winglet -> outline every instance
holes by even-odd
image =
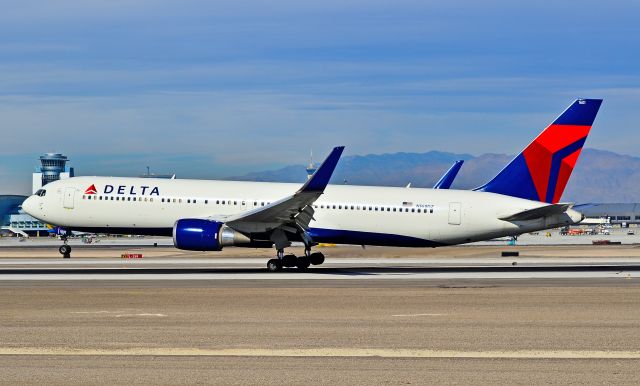
[[[461,167],[465,160],[457,160],[450,168],[440,179],[434,186],[433,189],[449,189],[451,186]]]
[[[308,181],[303,185],[299,192],[322,192],[326,188],[338,162],[344,149],[344,145],[343,146],[335,147],[329,155]]]

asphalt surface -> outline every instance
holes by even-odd
[[[228,254],[222,259],[202,259],[197,255],[186,256],[184,268],[170,250],[145,254],[145,260],[130,262],[88,252],[84,258],[67,260],[39,257],[36,250],[22,250],[23,257],[0,254],[0,384],[447,384],[636,384],[640,382],[640,282],[636,248],[607,250],[599,249],[595,269],[577,248],[556,253],[542,249],[519,260],[515,267],[489,250],[459,249],[431,258],[369,256],[365,258],[337,250],[339,257],[313,272],[285,272],[281,278],[266,278],[261,259],[244,258],[236,263]],[[594,254],[593,249],[584,249],[584,256]],[[131,274],[136,268],[150,271]]]

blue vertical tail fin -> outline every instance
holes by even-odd
[[[577,99],[566,110],[500,172],[491,181],[473,190],[489,192],[549,203],[557,203],[560,199],[586,140],[602,102],[602,99]]]

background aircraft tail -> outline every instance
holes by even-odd
[[[433,189],[450,189],[451,186],[464,162],[464,160],[457,160],[448,170],[438,181],[434,186]]]
[[[561,197],[594,121],[603,99],[578,99],[572,104],[530,144],[490,181],[484,185],[473,190],[496,193],[526,199],[550,203],[557,203]]]

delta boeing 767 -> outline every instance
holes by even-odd
[[[413,247],[436,247],[474,242],[579,223],[584,216],[571,208],[572,204],[559,202],[601,104],[601,99],[578,99],[489,182],[473,190],[431,189],[337,185],[328,184],[344,148],[336,146],[305,185],[280,183],[105,177],[75,177],[50,183],[23,202],[23,209],[38,220],[74,231],[101,233],[172,236],[175,248],[199,251],[219,251],[225,247],[275,248],[277,257],[268,261],[267,267],[271,272],[294,266],[303,269],[323,263],[324,255],[311,249],[319,243]],[[304,256],[285,255],[285,249],[293,242],[302,242],[306,248]],[[71,249],[66,243],[59,248],[61,253],[68,254]]]

